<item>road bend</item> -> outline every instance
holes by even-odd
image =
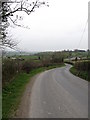
[[[44,72],[39,75],[36,79],[33,86],[30,101],[31,101],[30,104],[29,118],[88,118],[88,82],[80,78],[75,76],[69,72],[71,65],[66,64],[66,66],[65,67],[57,68],[50,70]]]

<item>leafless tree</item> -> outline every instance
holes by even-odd
[[[10,19],[10,20],[14,25],[25,28],[28,28],[28,26],[25,26],[20,24],[19,25],[17,21],[22,19],[22,16],[16,15],[14,14],[19,11],[25,12],[28,16],[29,15],[37,9],[35,8],[38,8],[43,5],[44,5],[48,6],[48,2],[37,0],[7,0],[9,1],[2,0],[4,1],[0,2],[0,45],[2,48],[5,47],[13,48],[18,44],[16,43],[10,38],[7,39],[7,32],[5,31],[6,29],[10,24],[8,20]]]

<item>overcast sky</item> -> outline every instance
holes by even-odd
[[[54,51],[58,50],[71,49],[88,49],[88,23],[87,25],[82,40],[80,40],[86,24],[86,22],[88,18],[88,1],[90,0],[48,0],[50,5],[49,7],[45,7],[45,6],[38,9],[30,15],[29,16],[23,13],[18,13],[21,14],[25,17],[24,18],[21,24],[25,24],[23,25],[26,26],[30,27],[30,29],[27,29],[16,27],[15,28],[9,27],[9,31],[12,36],[13,39],[19,41],[18,47],[23,50],[36,51],[49,51],[53,50]]]

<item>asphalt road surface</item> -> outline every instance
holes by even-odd
[[[44,72],[39,75],[36,79],[32,89],[31,97],[31,101],[29,114],[29,118],[88,118],[88,82],[73,75],[69,72],[69,70],[71,66],[67,64],[66,66],[61,68],[57,68],[50,70]]]

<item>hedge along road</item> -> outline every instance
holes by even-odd
[[[30,99],[31,99],[30,105],[30,109],[28,115],[29,118],[88,118],[88,82],[71,74],[69,71],[71,65],[66,64],[66,66],[61,68],[57,68],[50,70],[44,72],[39,75],[36,79],[33,86]]]

